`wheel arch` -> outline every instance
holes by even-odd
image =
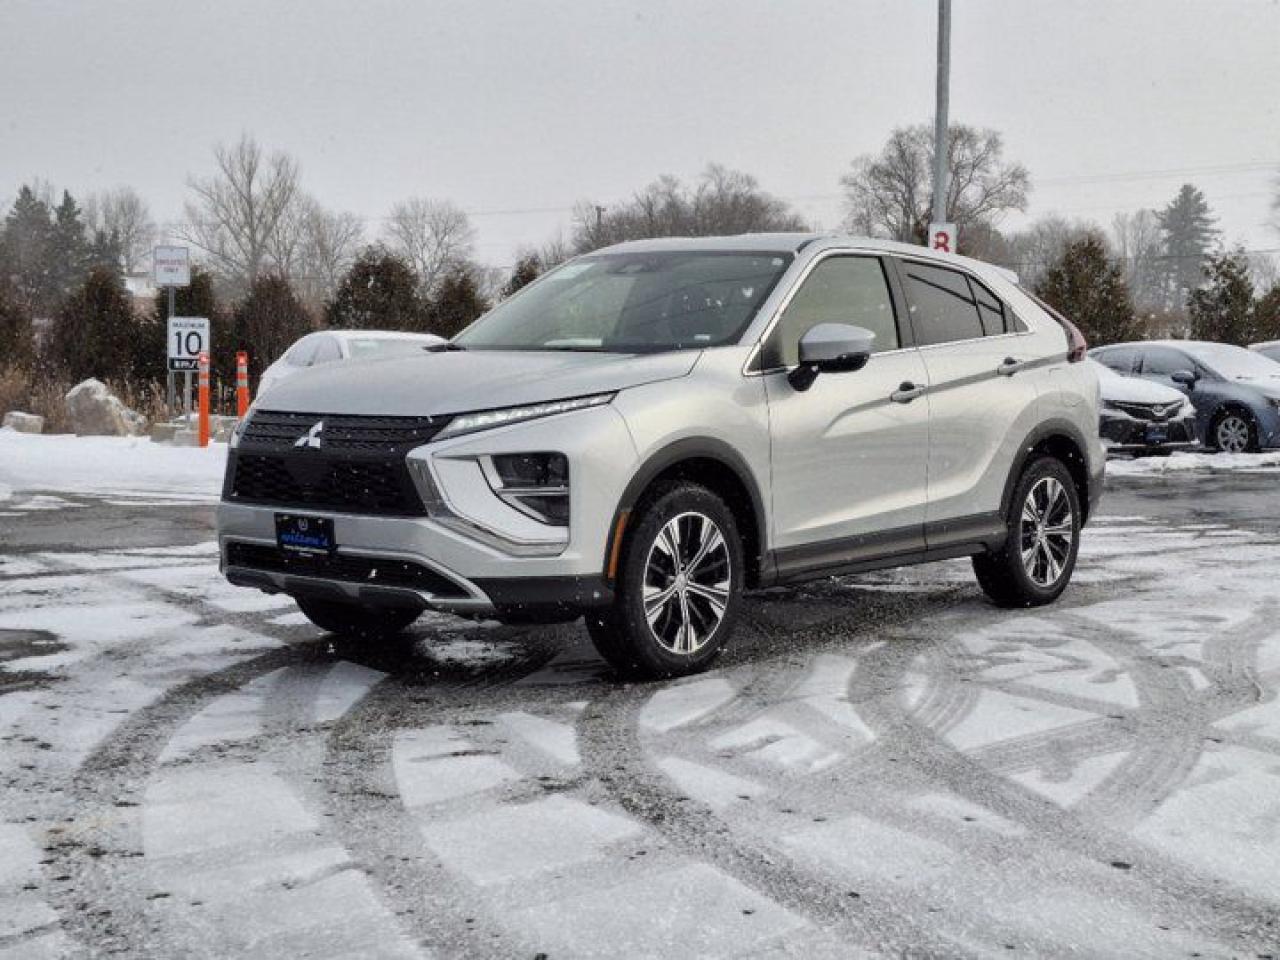
[[[653,454],[642,464],[624,490],[614,514],[606,546],[604,565],[606,581],[612,583],[622,546],[632,527],[630,518],[652,492],[676,481],[687,480],[699,483],[721,497],[733,514],[743,541],[747,586],[754,587],[760,583],[765,564],[766,548],[766,517],[763,498],[753,473],[743,457],[726,442],[711,437],[694,437],[676,441]]]
[[[1082,524],[1088,520],[1091,507],[1091,485],[1096,481],[1091,477],[1086,452],[1087,442],[1077,427],[1067,420],[1051,420],[1040,425],[1024,439],[1005,484],[1000,507],[1001,516],[1009,518],[1012,499],[1019,479],[1029,463],[1043,455],[1053,456],[1064,464],[1071,476],[1078,495],[1082,513]]]

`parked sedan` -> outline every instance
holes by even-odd
[[[1140,378],[1122,376],[1092,359],[1090,363],[1098,375],[1101,396],[1100,415],[1100,437],[1108,453],[1166,456],[1176,450],[1189,450],[1199,446],[1195,408],[1179,390]]]
[[[1249,349],[1263,355],[1272,360],[1280,361],[1280,340],[1273,340],[1259,343],[1251,344]]]
[[[263,372],[258,388],[259,395],[300,370],[334,361],[388,357],[422,352],[424,347],[444,342],[436,335],[376,330],[330,330],[306,335],[293,344],[286,353]]]
[[[1154,341],[1119,344],[1095,349],[1090,355],[1112,370],[1126,376],[1135,376],[1177,389],[1190,398],[1196,409],[1198,435],[1207,448],[1235,453],[1280,447],[1280,364],[1259,353],[1235,346],[1201,341]]]

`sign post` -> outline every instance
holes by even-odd
[[[190,286],[190,273],[189,250],[182,246],[162,245],[153,248],[153,275],[155,286],[168,289],[168,318],[171,325],[175,314],[175,288]],[[171,413],[175,404],[175,385],[174,372],[177,368],[173,367],[172,337],[171,333],[169,348],[170,363],[167,379],[167,402]],[[186,368],[183,401],[184,412],[190,412],[190,368]],[[207,349],[208,338],[206,320],[205,345],[202,349]]]
[[[956,223],[934,222],[929,225],[928,247],[932,250],[945,253],[957,253],[958,239],[957,227]]]

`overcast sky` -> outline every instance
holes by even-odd
[[[507,266],[517,245],[540,243],[569,224],[574,201],[615,202],[663,172],[691,177],[713,160],[747,171],[824,228],[835,228],[843,215],[838,180],[854,156],[879,149],[892,127],[926,120],[932,113],[936,3],[931,0],[478,0],[245,2],[0,0],[0,197],[37,175],[79,195],[124,183],[141,191],[160,221],[179,219],[188,175],[209,172],[211,147],[246,132],[300,160],[305,188],[327,206],[364,215],[372,235],[393,203],[412,194],[453,199],[474,215],[481,260]],[[1280,162],[1280,2],[1268,0],[954,0],[952,119],[1003,131],[1007,156],[1027,164],[1033,180],[1030,216],[1052,211],[1108,223],[1114,211],[1163,204],[1185,180],[1204,189],[1228,238],[1254,248],[1280,248],[1280,235],[1267,227],[1268,201]]]

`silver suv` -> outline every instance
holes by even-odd
[[[627,243],[574,259],[502,303],[453,340],[413,356],[315,368],[283,382],[247,418],[232,441],[218,523],[222,568],[231,583],[292,595],[312,622],[332,632],[382,636],[405,628],[426,607],[512,622],[584,619],[600,654],[627,675],[674,676],[703,669],[726,647],[746,590],[778,583],[970,555],[980,586],[999,605],[1026,606],[1054,601],[1072,577],[1080,529],[1101,492],[1104,459],[1098,439],[1098,385],[1077,330],[1021,289],[1011,274],[986,264],[890,242],[816,235],[752,235]]]

